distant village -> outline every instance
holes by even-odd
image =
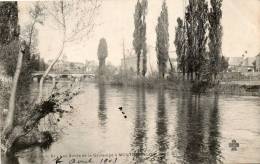
[[[247,74],[247,73],[254,72],[260,72],[260,53],[254,57],[246,57],[246,55],[242,55],[241,57],[227,57],[228,64],[229,64],[227,72],[239,72]],[[66,73],[70,72],[77,73],[94,73],[96,72],[98,67],[98,63],[94,61],[90,61],[86,60],[85,63],[77,62],[72,62],[65,60],[59,60],[55,65],[53,68],[53,72],[60,73]],[[126,69],[132,71],[132,72],[136,72],[136,67],[137,59],[136,55],[129,53],[124,57],[126,58],[121,58],[121,63],[120,68],[116,70],[118,71],[121,69]],[[170,58],[171,63],[175,71],[176,69],[177,71],[177,59],[175,58]],[[170,62],[167,62],[167,68],[170,69]],[[52,61],[53,60],[49,60],[48,62],[47,60],[47,65],[51,63]]]
[[[260,72],[260,53],[254,57],[246,57],[246,55],[242,55],[241,57],[227,57],[228,64],[228,68],[227,72],[239,72],[243,73],[254,72]],[[136,72],[136,67],[137,59],[136,55],[130,54],[123,58],[121,60],[121,67],[125,66],[127,70],[131,70],[134,72]],[[175,58],[169,58],[174,69],[175,70],[177,70],[177,59]],[[170,69],[170,62],[167,62],[167,68]]]

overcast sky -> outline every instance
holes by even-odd
[[[124,39],[126,49],[132,49],[132,44],[134,27],[133,16],[135,8],[136,0],[103,0],[102,5],[96,18],[96,23],[98,24],[89,39],[77,44],[72,44],[66,47],[65,52],[69,60],[73,61],[82,62],[86,60],[93,60],[97,61],[97,49],[100,37],[104,37],[107,41],[108,47],[108,56],[107,60],[116,65],[119,65],[122,57],[122,43]],[[223,38],[223,44],[222,51],[224,56],[242,56],[242,54],[246,49],[248,52],[246,56],[251,57],[256,56],[260,51],[260,0],[223,0],[223,16],[222,21],[224,33]],[[148,0],[147,31],[147,43],[149,47],[149,59],[152,64],[156,66],[156,58],[155,47],[156,39],[155,27],[157,23],[157,19],[160,13],[162,0]],[[49,22],[42,26],[36,26],[39,30],[39,49],[41,54],[46,60],[54,58],[58,49],[59,37],[56,32],[49,26]],[[175,51],[174,43],[176,21],[177,17],[183,17],[183,12],[184,0],[167,0],[169,16],[170,51]],[[20,25],[23,26],[29,23],[28,15],[29,7],[32,2],[19,2],[19,11]],[[175,58],[175,53],[171,53],[170,56]]]

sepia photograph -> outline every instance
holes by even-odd
[[[24,0],[12,1],[0,0],[0,119],[1,149],[0,164],[223,164],[260,164],[260,0]]]

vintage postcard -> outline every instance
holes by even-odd
[[[260,0],[69,0],[29,1],[0,1],[0,102],[1,164],[207,164],[226,163],[239,164],[260,163],[260,9]]]

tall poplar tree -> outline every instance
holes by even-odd
[[[143,60],[142,64],[143,66],[142,74],[144,77],[147,71],[147,53],[146,34],[146,21],[147,7],[148,3],[147,0],[142,0],[142,2],[139,1],[141,0],[138,0],[136,5],[135,8],[134,20],[135,28],[133,36],[134,37],[133,44],[134,49],[137,56],[137,75],[141,74],[140,73],[140,66],[141,56],[144,58],[142,58]]]
[[[98,54],[97,52],[99,63],[99,76],[103,76],[105,73],[105,60],[108,55],[107,44],[106,40],[104,39],[106,38],[101,38],[99,43],[98,50]]]
[[[159,75],[160,78],[164,78],[167,68],[167,62],[169,57],[168,52],[169,54],[169,40],[168,25],[169,27],[168,18],[168,12],[165,0],[164,0],[162,5],[162,9],[160,15],[158,19],[158,23],[156,27],[156,32],[157,36],[156,45],[157,59],[158,63]]]
[[[142,0],[141,4],[142,8],[142,28],[141,32],[143,33],[141,33],[142,39],[142,47],[143,63],[142,61],[143,67],[142,74],[144,77],[147,71],[147,51],[146,36],[146,20],[147,8],[148,4],[147,0]]]
[[[207,36],[206,36],[208,25],[207,21],[208,21],[207,15],[208,11],[208,5],[206,1],[204,0],[189,0],[189,4],[186,8],[185,18],[185,22],[187,35],[187,42],[186,47],[187,51],[186,58],[186,67],[188,79],[193,80],[193,76],[195,72],[196,78],[198,80],[200,80],[201,75],[205,73],[205,68],[207,65],[207,55],[206,50]]]
[[[207,57],[206,48],[207,38],[206,34],[208,26],[208,21],[207,17],[208,11],[208,5],[206,1],[204,0],[198,0],[197,3],[197,8],[196,17],[197,21],[195,37],[196,46],[195,63],[194,70],[196,74],[196,79],[199,80],[200,80],[201,75],[205,73],[205,68],[207,65]]]
[[[196,33],[196,29],[197,21],[196,16],[197,4],[197,0],[189,0],[189,3],[187,7],[186,8],[185,18],[186,22],[187,40],[187,58],[186,62],[187,72],[187,79],[189,79],[193,80],[193,75],[195,63],[196,47],[196,39],[195,41]]]
[[[222,37],[222,27],[221,23],[222,13],[221,6],[222,8],[222,0],[210,0],[211,8],[210,7],[210,12],[208,13],[209,27],[209,41],[208,45],[209,49],[209,57],[210,63],[209,61],[210,66],[209,68],[213,78],[215,80],[218,73],[220,69],[219,70],[219,66],[221,62],[221,57]]]
[[[177,27],[175,29],[175,38],[174,43],[176,48],[177,60],[178,66],[177,64],[177,69],[183,73],[183,76],[185,76],[185,66],[186,64],[185,59],[186,61],[185,54],[185,38],[186,36],[184,23],[182,19],[181,18],[177,18]]]

